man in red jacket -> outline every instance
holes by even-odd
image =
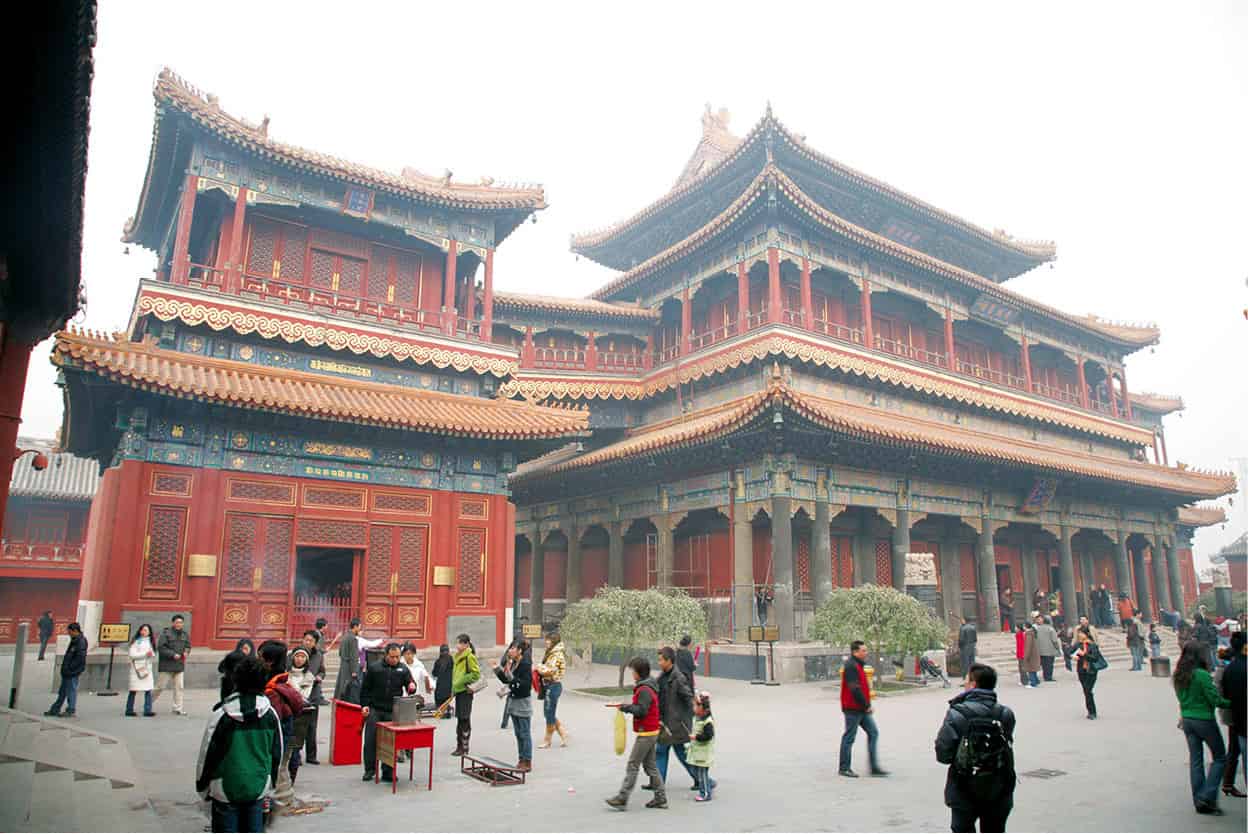
[[[842,668],[841,691],[841,703],[845,721],[845,730],[841,741],[839,759],[839,776],[857,779],[857,775],[851,768],[851,755],[858,728],[862,728],[867,733],[870,775],[879,777],[889,775],[879,766],[877,755],[878,729],[872,715],[870,688],[865,670],[865,662],[868,653],[865,643],[855,640],[851,645],[851,656]]]
[[[614,810],[624,811],[631,793],[634,788],[639,770],[643,768],[650,779],[650,785],[655,797],[647,803],[645,807],[663,809],[668,807],[665,787],[657,766],[655,753],[660,726],[658,686],[650,676],[651,670],[648,660],[636,656],[628,664],[633,673],[635,684],[631,705],[615,703],[606,705],[633,716],[634,742],[626,768],[626,776],[618,794],[606,800],[606,804]]]

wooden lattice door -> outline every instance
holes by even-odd
[[[428,526],[418,526],[373,524],[369,530],[368,549],[365,557],[364,582],[363,623],[370,632],[379,631],[399,639],[419,639],[424,637],[426,612],[425,593],[428,568]]]
[[[181,559],[186,530],[187,508],[178,506],[151,506],[144,538],[140,596],[145,599],[176,599],[179,593],[179,582],[181,574]]]
[[[290,611],[291,569],[294,548],[293,518],[230,513],[226,518],[220,612],[218,635],[222,638],[285,639]]]
[[[468,527],[459,527],[457,533],[456,606],[477,606],[485,604],[486,592],[487,532],[484,528]]]

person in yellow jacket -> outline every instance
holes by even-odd
[[[553,735],[557,731],[561,739],[561,746],[567,746],[570,735],[557,717],[557,706],[562,693],[562,681],[566,672],[566,651],[558,631],[552,631],[546,635],[546,650],[541,663],[535,668],[542,679],[542,691],[539,696],[544,702],[545,738],[539,749],[550,748]]]
[[[474,694],[473,686],[481,679],[480,668],[470,638],[467,634],[459,634],[456,639],[456,652],[453,663],[452,676],[452,692],[455,702],[457,745],[452,756],[468,755],[471,730],[471,713]]]

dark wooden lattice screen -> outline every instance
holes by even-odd
[[[141,596],[145,598],[177,598],[180,573],[180,560],[187,513],[186,508],[153,506],[150,511],[148,526],[144,542],[144,555]]]
[[[458,560],[456,598],[457,604],[466,605],[480,605],[485,603],[486,530],[460,527],[458,531]]]

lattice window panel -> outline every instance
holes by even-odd
[[[800,592],[811,592],[810,568],[811,550],[809,541],[803,538],[797,541],[795,556],[795,576],[796,590]]]
[[[427,540],[428,530],[424,527],[400,527],[399,532],[399,555],[397,589],[398,593],[422,593],[424,586],[424,574],[427,552]]]
[[[363,510],[365,506],[365,492],[361,490],[345,490],[308,486],[304,488],[303,501],[304,506],[313,506]]]
[[[876,585],[881,586],[890,586],[892,582],[891,545],[890,540],[876,540],[875,545]]]
[[[354,236],[318,227],[313,234],[313,244],[343,252],[366,256],[368,249],[367,242]]]
[[[483,603],[485,590],[484,571],[486,555],[486,530],[472,528],[458,528],[457,603]]]
[[[355,296],[360,295],[363,288],[364,277],[366,261],[354,258],[342,257],[339,274],[338,292]]]
[[[369,533],[365,580],[366,592],[370,594],[389,594],[391,585],[392,528],[378,525],[372,527]]]
[[[253,555],[258,535],[259,520],[253,516],[229,515],[227,519],[224,583],[225,589],[251,590],[253,581]]]
[[[260,503],[279,504],[288,506],[294,504],[294,489],[292,485],[240,479],[230,479],[228,483],[228,490],[227,497],[232,500],[248,501]]]
[[[976,592],[977,587],[974,548],[968,544],[959,545],[960,573],[961,588],[963,592]]]
[[[384,248],[374,246],[372,252],[369,264],[366,294],[368,298],[386,302],[389,289],[389,274],[391,266],[391,252]]]
[[[307,243],[307,231],[304,227],[292,225],[283,225],[283,243],[281,251],[281,279],[295,283],[302,282],[304,275],[304,261]]]
[[[460,499],[460,517],[483,520],[487,518],[488,510],[487,502],[483,499]]]
[[[146,595],[176,596],[179,574],[179,563],[183,531],[185,527],[186,509],[178,507],[152,507],[145,545],[145,557],[143,569],[143,584]]]
[[[417,256],[401,254],[395,257],[394,286],[394,302],[398,304],[417,306],[420,301],[419,294],[419,278],[422,267],[421,259]]]
[[[406,494],[381,492],[373,494],[373,509],[378,511],[393,512],[403,512],[418,515],[429,515],[431,506],[430,496],[421,494]]]
[[[283,590],[289,587],[293,524],[289,519],[268,519],[266,525],[264,560],[262,580],[262,587],[267,590]]]
[[[258,222],[251,228],[251,233],[246,272],[266,277],[271,277],[276,258],[278,241],[278,230],[273,224],[265,222]]]
[[[853,587],[853,560],[852,543],[847,539],[834,539],[833,547],[836,554],[838,587],[845,588]]]
[[[361,522],[349,522],[333,519],[316,519],[300,518],[298,522],[298,540],[302,543],[311,543],[355,547],[364,546],[366,538],[365,524]]]
[[[168,495],[186,497],[191,496],[191,476],[180,474],[161,472],[155,472],[153,476],[151,490],[152,494]]]
[[[327,290],[331,288],[335,262],[335,258],[332,254],[313,249],[311,256],[311,268],[307,283],[314,287]]]

